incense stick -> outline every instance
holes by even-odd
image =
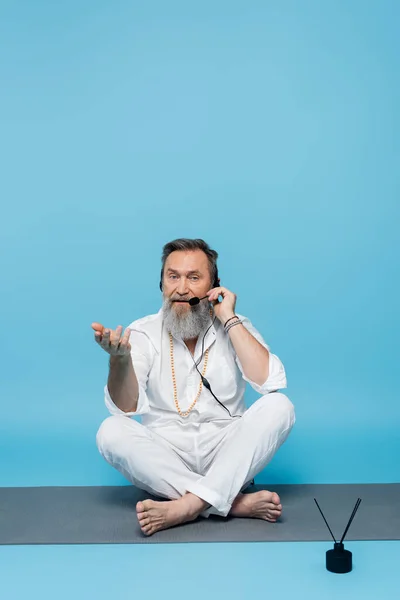
[[[332,532],[329,526],[321,509],[316,499],[314,497],[314,500],[324,520],[335,543],[337,543],[335,537],[334,537]]]
[[[340,541],[340,543],[342,543],[348,530],[361,502],[361,500],[359,497],[354,508],[351,516],[348,523],[346,528]]]

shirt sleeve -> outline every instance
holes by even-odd
[[[243,325],[253,336],[257,341],[269,351],[269,375],[265,382],[261,385],[251,380],[245,375],[240,361],[232,345],[233,350],[235,353],[235,361],[242,374],[243,379],[250,384],[253,389],[262,395],[282,389],[287,388],[287,380],[284,367],[280,359],[275,354],[271,353],[270,348],[256,328],[252,324],[250,320],[246,317],[238,315],[241,320]]]
[[[149,400],[146,392],[149,373],[154,359],[154,349],[148,337],[144,332],[133,329],[130,334],[131,356],[133,367],[138,381],[139,387],[138,405],[136,411],[125,412],[118,408],[112,399],[108,389],[108,384],[105,385],[104,392],[105,406],[112,415],[121,415],[129,417],[133,416],[137,416],[150,412]]]

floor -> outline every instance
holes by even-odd
[[[400,598],[400,541],[378,541],[374,542],[349,542],[344,545],[353,552],[353,572],[343,575],[331,574],[325,568],[325,553],[331,544],[324,542],[272,543],[121,545],[0,546],[0,597],[4,600],[38,599],[77,600],[83,599],[110,600],[126,599],[183,598],[190,600],[239,599],[258,596],[280,600],[288,598],[315,600],[394,598]]]

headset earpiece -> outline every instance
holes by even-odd
[[[220,287],[220,280],[218,274],[218,269],[216,269],[215,277],[214,280],[213,284],[213,288]]]

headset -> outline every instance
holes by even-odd
[[[216,397],[211,388],[210,384],[206,378],[202,374],[199,370],[198,367],[203,357],[204,349],[204,341],[207,334],[209,330],[213,325],[216,319],[215,315],[211,324],[206,331],[203,337],[202,344],[202,349],[200,357],[197,363],[190,352],[190,354],[197,370],[203,383],[204,387],[209,390],[212,395],[215,399],[229,414],[231,418],[241,417],[241,415],[236,415],[232,416],[228,408]],[[212,288],[220,287],[220,280],[218,276],[218,270],[216,266],[215,276]],[[191,306],[197,305],[200,301],[206,298],[206,296],[202,298],[195,297],[188,301]],[[161,270],[161,273],[159,286],[161,291],[163,290],[162,284],[163,270]]]

